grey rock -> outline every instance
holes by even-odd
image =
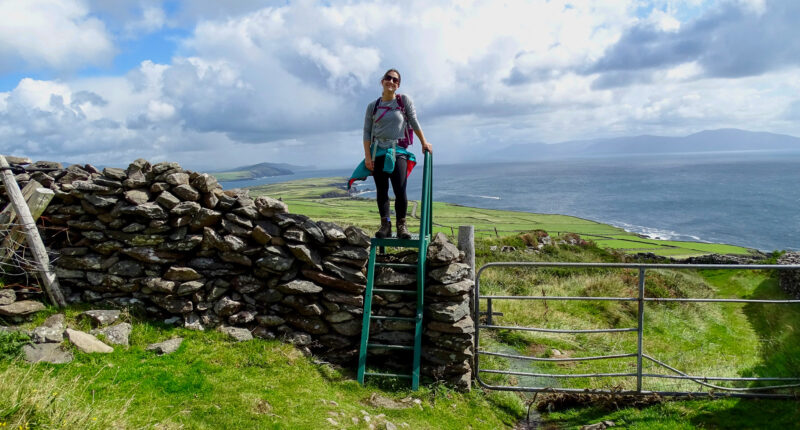
[[[153,291],[157,292],[170,294],[175,291],[175,282],[165,280],[161,278],[157,277],[150,277],[144,279],[140,281],[142,286],[148,288]]]
[[[156,199],[156,202],[165,208],[169,210],[173,209],[176,206],[181,203],[180,199],[179,199],[168,191],[162,191]]]
[[[233,300],[229,297],[226,296],[221,299],[215,304],[214,309],[215,313],[221,317],[227,317],[237,312],[243,305],[241,302]]]
[[[196,201],[200,199],[200,193],[195,189],[191,185],[186,184],[176,186],[172,189],[172,193],[173,193],[183,200],[188,201]]]
[[[292,254],[301,261],[306,263],[321,271],[323,270],[322,263],[319,253],[315,250],[303,244],[286,244]]]
[[[342,335],[347,336],[359,336],[361,333],[361,321],[354,320],[346,321],[346,322],[335,324],[331,324],[331,328],[336,332]]]
[[[23,346],[22,350],[23,350],[25,361],[33,363],[45,362],[55,364],[63,364],[71,362],[74,358],[72,352],[65,349],[58,343],[44,343],[42,344],[31,344]]]
[[[363,295],[357,295],[338,292],[324,292],[323,297],[328,301],[336,303],[341,303],[355,306],[359,307],[363,307],[364,299]]]
[[[31,338],[34,343],[61,343],[63,339],[64,328],[62,327],[53,328],[51,327],[41,326],[34,329]]]
[[[243,240],[238,237],[234,235],[226,235],[223,239],[223,243],[221,251],[240,252],[246,249],[247,245]]]
[[[468,278],[470,274],[470,266],[462,263],[454,263],[430,271],[428,276],[443,284],[451,284],[459,282]]]
[[[24,301],[19,301],[6,305],[0,306],[0,315],[12,317],[22,317],[30,315],[45,309],[45,307],[41,302],[28,300],[22,300]]]
[[[198,230],[204,227],[209,227],[215,224],[220,220],[222,216],[221,212],[220,212],[206,208],[201,208],[195,216],[192,221],[191,228]]]
[[[300,280],[296,280],[283,284],[278,285],[277,289],[283,293],[288,294],[309,294],[321,292],[324,289],[310,281]]]
[[[256,267],[275,273],[282,273],[288,270],[296,259],[281,248],[275,246],[265,247],[264,256],[256,261]]]
[[[464,317],[468,315],[470,310],[468,301],[463,301],[461,302],[451,302],[435,303],[428,305],[428,312],[432,319],[445,322],[455,322],[460,320]]]
[[[428,329],[445,333],[474,333],[475,327],[471,317],[467,316],[459,321],[452,323],[437,321],[433,321],[428,324]]]
[[[188,267],[176,266],[171,266],[164,275],[163,278],[172,281],[177,281],[181,282],[197,280],[203,277],[197,271],[193,269]]]
[[[128,260],[121,260],[110,267],[108,272],[113,275],[114,275],[132,278],[135,277],[140,277],[143,273],[143,268],[141,264],[137,262]]]
[[[119,200],[118,198],[110,196],[104,196],[92,194],[89,194],[84,197],[85,201],[89,203],[93,206],[99,208],[107,208],[115,205]]]
[[[160,175],[171,170],[180,170],[181,166],[176,162],[159,162],[152,166],[152,172],[156,175]]]
[[[255,206],[259,212],[263,215],[267,217],[272,217],[280,213],[284,213],[288,212],[288,206],[283,202],[273,198],[266,196],[258,196],[254,202]]]
[[[124,322],[110,326],[96,329],[90,331],[90,334],[96,335],[101,334],[105,337],[108,342],[112,344],[125,346],[129,346],[129,337],[132,330],[131,324]]]
[[[230,324],[239,325],[244,325],[254,321],[257,314],[254,311],[245,310],[236,313],[230,316],[228,320]]]
[[[122,214],[137,216],[149,219],[164,219],[168,218],[168,214],[160,205],[155,202],[149,202],[139,205],[126,207],[121,209]]]
[[[246,275],[242,275],[234,278],[231,284],[236,291],[242,294],[251,294],[259,290],[264,286],[264,282],[252,276]]]
[[[183,338],[178,337],[165,341],[148,345],[146,348],[147,351],[154,351],[159,355],[163,355],[170,354],[178,350],[181,344],[182,344]]]
[[[177,289],[176,295],[181,296],[188,295],[200,290],[204,287],[204,283],[199,281],[188,281],[180,284]]]
[[[184,327],[191,330],[200,331],[204,331],[205,329],[200,318],[197,313],[192,312],[185,317],[184,323]]]
[[[70,342],[74,345],[81,351],[85,353],[108,353],[113,352],[113,348],[102,342],[92,335],[81,331],[74,330],[67,328],[65,333]]]
[[[272,237],[262,226],[256,225],[251,233],[251,237],[257,242],[262,245],[265,245],[271,242]]]
[[[83,256],[62,256],[58,259],[56,264],[61,267],[66,268],[69,270],[101,270],[102,268],[103,257],[96,254],[88,254]]]
[[[91,311],[86,311],[78,315],[79,319],[85,318],[90,320],[91,324],[95,327],[100,326],[105,326],[113,323],[117,321],[122,313],[118,310],[89,310]]]
[[[318,221],[317,224],[322,231],[326,239],[330,241],[339,241],[344,240],[348,237],[345,234],[343,229],[335,223],[323,221]]]
[[[435,235],[435,236],[428,248],[427,259],[428,262],[433,265],[439,265],[448,264],[457,260],[460,256],[460,252],[456,246],[448,241],[447,236],[440,232]]]
[[[322,320],[316,317],[312,317],[293,315],[288,315],[286,318],[287,323],[306,332],[317,335],[329,333],[329,329],[326,323]]]
[[[160,307],[173,314],[187,314],[193,311],[194,309],[193,303],[189,300],[183,299],[171,295],[169,296],[150,296],[151,301]]]
[[[224,252],[220,252],[219,256],[223,261],[240,265],[248,267],[252,267],[252,261],[250,258],[243,254],[231,251],[226,251]]]
[[[140,188],[148,185],[148,181],[145,175],[140,171],[129,171],[127,178],[123,180],[123,186],[130,189]]]
[[[16,301],[16,293],[12,290],[8,288],[0,288],[0,306],[12,304]]]
[[[340,311],[338,312],[334,312],[329,314],[324,318],[328,321],[332,323],[339,323],[351,320],[355,317],[348,312],[344,311]]]
[[[339,265],[327,261],[323,263],[325,270],[333,274],[342,279],[348,281],[355,283],[366,283],[366,277],[361,270]]]
[[[381,286],[403,286],[416,283],[416,276],[417,275],[398,271],[388,267],[378,267],[375,276],[375,284]]]
[[[220,186],[215,177],[206,173],[202,173],[192,180],[191,181],[191,185],[200,191],[204,193],[209,193],[215,189],[220,188]]]
[[[347,241],[350,245],[364,247],[369,247],[370,243],[370,236],[363,230],[357,227],[353,226],[348,226],[344,231],[347,238]]]
[[[429,294],[441,296],[456,296],[471,292],[474,287],[474,283],[470,278],[459,282],[448,284],[435,284],[426,286],[426,293]]]
[[[149,247],[134,247],[132,248],[127,248],[120,251],[123,254],[142,262],[149,263],[164,264],[173,262],[179,259],[181,255],[173,252],[156,250]]]
[[[235,327],[223,326],[218,328],[219,331],[227,335],[236,341],[239,342],[245,341],[253,339],[252,333],[248,329]]]
[[[298,242],[305,243],[309,242],[309,235],[303,230],[297,227],[291,227],[283,232],[283,238],[292,241]]]
[[[279,326],[285,323],[285,319],[278,316],[272,315],[259,315],[255,317],[259,325],[266,327],[274,327]]]
[[[149,200],[150,196],[147,190],[141,190],[135,189],[137,190],[129,190],[124,193],[125,199],[129,202],[135,205],[140,205],[145,203]]]
[[[365,283],[359,283],[347,281],[330,275],[325,273],[312,270],[303,269],[302,274],[309,279],[310,279],[321,285],[338,289],[339,290],[351,293],[362,294],[366,287]]]
[[[105,167],[102,172],[105,177],[118,181],[124,181],[127,177],[125,170],[119,168]]]
[[[240,226],[249,230],[254,227],[252,222],[250,219],[239,216],[233,213],[227,213],[225,216],[226,219]],[[246,208],[237,208],[237,210],[243,210]]]
[[[166,175],[164,179],[168,184],[173,185],[185,185],[189,184],[189,174],[181,172],[176,172],[178,173],[173,173]]]
[[[54,314],[45,319],[42,325],[44,327],[59,329],[63,331],[65,327],[66,320],[64,314]]]

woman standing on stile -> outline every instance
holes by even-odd
[[[432,153],[432,146],[426,139],[418,121],[412,99],[407,95],[396,94],[401,82],[400,72],[390,68],[381,79],[382,92],[381,97],[369,104],[366,111],[364,126],[363,141],[365,156],[363,167],[370,172],[374,178],[377,192],[377,202],[381,220],[381,227],[374,235],[379,238],[391,237],[391,230],[390,208],[388,192],[390,181],[395,195],[395,206],[397,238],[410,239],[411,235],[406,225],[407,198],[406,193],[407,178],[416,163],[414,155],[406,149],[413,141],[412,129],[419,139],[423,151]],[[365,176],[358,167],[352,178],[365,178],[369,173]],[[350,185],[355,180],[351,178]]]

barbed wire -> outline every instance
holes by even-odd
[[[28,246],[23,224],[12,222],[0,224],[0,280],[4,281],[5,287],[21,287],[29,290],[40,291],[41,282],[38,264]],[[60,227],[47,226],[44,219],[40,219],[39,229],[48,231],[51,238],[63,232],[67,229]],[[51,264],[58,258],[58,254],[48,249],[47,251]]]

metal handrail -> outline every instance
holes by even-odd
[[[482,387],[498,390],[536,392],[576,392],[602,394],[654,394],[677,397],[702,396],[719,396],[765,398],[796,398],[794,394],[764,393],[754,393],[760,391],[800,387],[800,383],[794,384],[740,388],[717,386],[706,381],[800,381],[800,377],[794,378],[762,377],[717,377],[689,375],[679,370],[643,353],[644,306],[645,302],[725,303],[798,304],[800,300],[713,299],[709,298],[645,298],[645,270],[650,269],[696,269],[717,270],[726,269],[749,270],[800,270],[800,265],[668,264],[618,263],[511,262],[496,262],[483,265],[476,273],[474,309],[475,328],[474,339],[476,353],[474,358],[476,379]],[[540,296],[480,296],[480,279],[483,271],[492,267],[535,267],[586,268],[617,268],[638,269],[638,297]],[[572,300],[638,302],[638,323],[636,328],[576,330],[494,325],[492,319],[493,315],[503,315],[492,312],[492,300],[553,300],[568,301]],[[636,353],[586,357],[552,358],[540,358],[480,350],[480,329],[499,329],[556,333],[592,333],[637,332],[637,349]],[[486,355],[534,361],[580,361],[636,357],[636,373],[555,374],[520,372],[480,368],[480,355]],[[489,385],[480,378],[481,372],[486,373],[536,377],[563,378],[636,377],[637,387],[635,391],[604,390],[543,387],[524,387]],[[688,380],[721,392],[643,391],[642,386],[643,378],[655,378]],[[678,375],[643,373],[643,362],[644,358]],[[480,303],[483,298],[487,301],[488,324],[480,324]]]

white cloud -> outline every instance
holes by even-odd
[[[165,12],[160,6],[154,5],[141,5],[141,15],[138,20],[128,21],[124,26],[124,33],[129,37],[134,37],[138,35],[151,33],[159,30],[167,24],[167,17]]]
[[[458,161],[464,152],[485,150],[508,144],[649,133],[673,135],[729,126],[800,134],[800,126],[788,119],[798,102],[790,97],[800,86],[796,67],[755,77],[728,79],[707,77],[699,59],[636,70],[586,71],[613,47],[635,27],[668,34],[682,33],[688,24],[679,20],[685,7],[700,8],[704,0],[657,0],[652,11],[641,14],[638,2],[594,0],[427,2],[416,0],[405,3],[281,1],[262,8],[261,2],[235,2],[229,8],[215,1],[181,3],[175,16],[167,16],[159,0],[128,1],[120,27],[137,35],[172,25],[173,21],[201,17],[168,65],[146,60],[125,75],[49,81],[25,79],[11,92],[0,93],[0,143],[35,158],[87,159],[102,164],[122,164],[138,157],[175,160],[187,165],[222,168],[259,161],[276,161],[325,166],[348,165],[362,155],[360,130],[366,105],[380,94],[379,79],[389,66],[402,71],[401,91],[413,96],[426,136],[434,143],[439,161]],[[81,7],[71,14],[86,22],[94,19]]]
[[[111,38],[102,21],[89,15],[89,10],[81,0],[0,0],[0,14],[2,21],[0,28],[0,72],[11,70],[19,65],[16,61],[21,61],[28,67],[47,67],[59,70],[73,71],[88,65],[104,64],[110,61],[114,52],[114,48]]]

